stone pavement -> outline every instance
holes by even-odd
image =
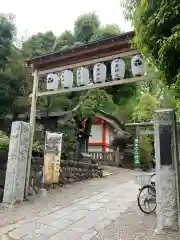
[[[156,217],[152,215],[146,216],[140,212],[136,205],[136,199],[138,187],[134,182],[134,173],[131,171],[120,170],[120,172],[105,178],[92,180],[70,185],[62,189],[52,190],[45,199],[37,199],[31,203],[26,203],[11,209],[3,207],[0,212],[1,219],[0,226],[0,239],[5,240],[11,239],[31,240],[35,239],[44,240],[48,239],[53,240],[59,239],[64,240],[94,240],[98,239],[107,240],[131,240],[170,239],[175,240],[180,239],[173,236],[160,238],[160,237],[153,238]]]

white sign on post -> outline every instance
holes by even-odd
[[[59,182],[60,170],[60,161],[61,155],[62,139],[62,135],[64,134],[56,133],[46,132],[45,145],[44,165],[44,174],[43,179],[44,177],[44,183],[49,183],[47,184],[53,183],[57,183]]]

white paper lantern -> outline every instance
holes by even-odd
[[[141,55],[137,55],[133,57],[132,56],[131,65],[132,75],[135,76],[144,76],[146,73],[146,65],[145,61],[142,57]]]
[[[88,69],[84,67],[81,67],[77,69],[77,77],[76,75],[77,82],[77,86],[84,86],[88,85],[89,81],[89,71]]]
[[[98,63],[94,65],[93,72],[94,83],[101,83],[105,82],[106,78],[106,65],[103,63]]]
[[[59,76],[56,74],[49,74],[48,73],[47,78],[46,84],[47,90],[57,90],[58,89],[59,81]]]
[[[73,84],[73,72],[69,70],[66,70],[62,72],[60,77],[61,81],[61,84],[62,88],[72,88]]]
[[[125,62],[121,59],[116,59],[112,61],[111,66],[111,72],[112,78],[113,80],[118,79],[123,79],[125,75]]]

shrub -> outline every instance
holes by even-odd
[[[9,137],[2,131],[0,131],[0,150],[7,150],[8,152],[9,146]]]
[[[150,163],[152,160],[152,156],[153,148],[151,136],[146,135],[142,135],[140,138],[140,158],[141,166],[147,168],[148,168]]]
[[[39,153],[43,152],[43,146],[39,143],[41,142],[37,141],[33,143],[33,147],[32,148],[33,152]]]

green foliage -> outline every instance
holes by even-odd
[[[37,102],[38,109],[42,110],[40,111],[45,111],[47,114],[47,116],[49,112],[61,110],[67,110],[72,107],[72,103],[71,99],[69,99],[67,95],[63,94],[65,95],[49,96],[45,96],[38,99],[38,104]]]
[[[144,0],[138,6],[133,14],[133,24],[135,28],[136,35],[135,40],[135,44],[138,49],[155,64],[157,68],[161,71],[163,79],[167,85],[171,85],[177,81],[177,77],[180,70],[180,63],[179,59],[180,53],[180,27],[179,23],[180,15],[180,3],[178,0],[174,0],[170,2],[161,0],[150,3],[146,0]]]
[[[86,42],[90,40],[93,35],[99,27],[100,25],[100,21],[98,16],[94,13],[87,13],[89,14],[84,14],[79,16],[75,22],[74,25],[74,33],[76,41],[82,42]]]
[[[82,116],[82,118],[85,117],[91,117],[95,116],[95,115],[99,109],[101,109],[107,104],[113,104],[113,101],[111,95],[107,94],[105,90],[97,89],[92,89],[88,91],[87,92],[85,95],[81,96],[80,101],[80,112]]]
[[[9,146],[9,138],[4,132],[0,131],[0,150],[8,150]]]
[[[146,135],[141,135],[140,140],[140,156],[141,166],[146,167],[148,167],[149,162],[152,161],[153,144],[152,143],[152,136]]]
[[[72,46],[74,44],[75,40],[75,38],[71,32],[66,30],[66,31],[59,36],[56,40],[52,49],[54,51],[61,50],[59,49],[64,50],[66,46],[67,50],[69,46],[69,49],[71,45]]]
[[[43,145],[39,143],[41,142],[37,141],[33,143],[32,150],[37,153],[42,153],[43,151]]]
[[[75,119],[70,119],[69,121],[65,122],[63,120],[59,120],[58,122],[58,126],[59,132],[63,133],[63,140],[62,153],[63,159],[72,159],[73,156],[75,151],[76,137],[76,124],[74,120]]]
[[[21,93],[21,86],[19,82],[17,80],[16,76],[8,72],[0,72],[0,103],[1,101],[0,108],[0,116],[4,116],[6,114],[11,112],[14,106],[14,102],[16,99]]]
[[[11,15],[6,15],[1,13],[0,16],[0,69],[1,71],[4,70],[8,61],[8,58],[10,54],[11,50],[12,43],[15,31],[15,27],[13,21],[13,16]]]
[[[125,99],[127,100],[125,101],[119,105],[116,105],[116,108],[114,112],[112,113],[120,119],[122,123],[131,122],[132,122],[134,114],[135,108],[136,107],[138,103],[138,99],[136,95],[132,95],[134,96],[129,96],[129,99]]]
[[[24,42],[22,46],[22,50],[26,55],[26,57],[30,58],[35,57],[52,52],[53,47],[55,43],[56,38],[53,33],[52,31],[49,31],[45,33],[39,33],[30,37],[28,40]]]
[[[153,96],[149,93],[144,93],[140,98],[139,102],[134,111],[134,117],[133,115],[134,120],[136,120],[142,122],[146,122],[151,121],[153,120],[154,112],[156,109],[160,107],[160,104],[158,100]]]
[[[115,36],[120,34],[120,29],[118,25],[116,24],[110,24],[108,25],[107,25],[103,27],[98,28],[94,33],[91,39],[92,40],[100,40]]]
[[[141,0],[120,0],[120,5],[123,9],[123,12],[126,20],[132,20],[134,15],[134,13],[137,8],[141,2]]]

